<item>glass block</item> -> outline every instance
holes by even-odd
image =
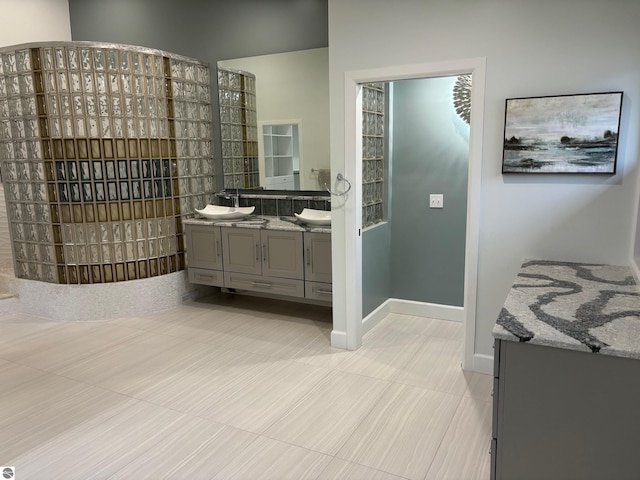
[[[76,72],[72,71],[70,72],[69,73],[69,87],[72,92],[78,93],[82,92],[82,86],[83,84],[81,76],[79,72]]]
[[[81,66],[83,70],[91,70],[92,68],[91,60],[92,54],[91,49],[87,47],[83,47],[85,48],[80,48],[79,55],[80,53],[80,58]]]
[[[117,71],[118,69],[118,63],[119,63],[117,50],[110,49],[108,50],[107,51],[107,68],[111,71]]]
[[[14,75],[15,76],[11,76],[5,77],[5,86],[7,95],[12,96],[16,96],[20,95],[20,90],[18,77]]]
[[[106,263],[111,263],[113,260],[112,247],[109,245],[102,245],[102,254],[103,262]]]
[[[99,245],[98,245],[93,244],[88,246],[88,257],[89,263],[94,264],[96,264],[101,263],[100,254],[100,250]]]
[[[82,195],[83,201],[88,202],[92,202],[93,200],[93,194],[92,185],[90,182],[86,182],[82,184]]]
[[[74,123],[72,118],[70,117],[64,117],[61,122],[62,128],[62,135],[65,137],[69,138],[73,138],[74,136]]]
[[[54,54],[52,49],[50,48],[45,48],[41,49],[43,60],[43,68],[47,70],[53,70],[55,65],[54,60]]]
[[[137,97],[135,102],[136,108],[136,115],[142,117],[146,116],[148,112],[146,98],[144,97]]]
[[[47,201],[46,188],[44,183],[31,183],[32,193],[32,197],[34,201],[43,202]],[[42,217],[38,216],[39,219],[43,221]]]
[[[120,88],[120,84],[119,75],[115,73],[109,73],[107,78],[108,80],[110,90],[112,94],[119,94],[121,90]]]
[[[95,197],[96,201],[101,202],[105,201],[106,199],[105,191],[103,183],[97,183],[94,185],[95,193]]]
[[[20,138],[25,138],[25,134],[24,121],[21,119],[11,120],[11,133],[10,137],[15,139]],[[20,156],[20,152],[16,148],[16,158],[24,158],[26,157]]]
[[[22,117],[22,103],[20,97],[12,98],[8,99],[9,112],[10,116],[15,119],[18,117]]]
[[[110,118],[106,117],[100,117],[99,119],[100,129],[100,133],[103,138],[113,137],[112,136],[112,130]]]
[[[24,95],[31,95],[35,93],[33,78],[31,74],[26,75],[19,75],[19,85],[20,93]]]
[[[95,93],[95,87],[93,75],[91,72],[82,72],[82,83],[83,89],[85,93]],[[74,78],[74,74],[72,73],[71,77],[73,82]],[[73,90],[76,91],[78,90]]]
[[[107,186],[108,200],[111,201],[118,201],[119,197],[118,195],[117,184],[114,182],[107,182]]]
[[[8,140],[12,138],[11,128],[11,124],[10,120],[0,120],[0,139]],[[7,158],[13,158],[13,154],[12,156],[7,153],[2,157]],[[11,145],[6,143],[4,148],[3,147],[4,152],[8,152],[8,148],[6,145]]]
[[[64,247],[64,252],[65,260],[67,265],[75,265],[76,263],[76,250],[74,245],[70,244],[65,244]]]
[[[121,243],[117,243],[113,245],[114,257],[114,261],[120,263],[125,261],[123,249],[123,245]]]
[[[93,49],[93,53],[94,69],[97,71],[103,71],[105,68],[105,64],[104,53],[102,49]]]
[[[12,201],[16,201],[20,200],[19,186],[20,185],[14,182],[7,182],[5,186],[5,194],[8,199]]]
[[[127,118],[126,121],[125,125],[126,129],[126,136],[131,138],[135,138],[138,137],[137,132],[135,119],[131,118]]]
[[[143,76],[139,75],[133,75],[133,91],[136,95],[140,97],[145,95],[145,81]]]
[[[98,114],[101,116],[108,116],[110,112],[109,111],[109,99],[107,95],[103,94],[97,96],[98,103],[97,101],[98,109]]]
[[[119,52],[120,60],[120,69],[125,72],[129,71],[131,66],[130,52],[122,51]]]
[[[20,200],[23,201],[32,201],[32,192],[30,184],[26,183],[21,183],[19,186],[19,192]],[[23,207],[23,211],[24,213],[24,209]],[[23,212],[23,216],[24,218],[24,214]]]
[[[49,224],[51,221],[50,210],[48,205],[44,203],[40,203],[34,205],[35,211],[35,216],[39,222],[43,222]],[[53,241],[49,238],[42,238],[41,236],[40,241],[43,241],[51,243]],[[49,232],[48,227],[47,228],[46,232]],[[42,184],[42,185],[44,189],[44,184]]]
[[[128,95],[133,93],[133,91],[131,79],[131,75],[124,73],[122,73],[120,79],[121,79],[122,89],[122,93]]]
[[[16,60],[15,53],[11,52],[6,53],[2,55],[3,68],[3,72],[5,75],[11,73],[16,73],[17,71],[16,64]]]

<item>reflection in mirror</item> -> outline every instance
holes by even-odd
[[[219,96],[224,188],[259,188],[260,183],[258,163],[257,131],[256,120],[255,77],[250,73],[239,70],[218,68],[218,76]]]
[[[330,161],[329,148],[328,48],[315,49],[221,61],[217,63],[219,69],[242,71],[255,76],[255,110],[256,120],[255,139],[257,143],[258,157],[259,184],[262,188],[284,190],[324,190],[324,183],[329,176]],[[228,178],[240,179],[239,162],[225,161],[223,167],[226,188]],[[223,131],[223,136],[246,131],[251,136],[254,127],[248,124],[242,125],[240,129],[231,127],[240,124],[231,122],[228,132]],[[240,89],[230,89],[229,99],[241,96]],[[221,127],[227,114],[221,97]],[[252,189],[253,185],[232,183],[228,186]],[[242,166],[252,167],[250,157]],[[249,137],[243,144],[254,141],[254,137]],[[240,107],[240,113],[244,112],[247,107]],[[223,139],[223,150],[227,140]],[[242,179],[247,178],[243,170]],[[249,93],[246,99],[252,99]]]

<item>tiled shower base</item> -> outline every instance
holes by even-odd
[[[0,302],[0,314],[22,313],[46,318],[58,321],[94,321],[147,315],[176,307],[185,301],[194,299],[201,295],[198,287],[189,283],[186,270],[174,273],[151,278],[124,282],[82,285],[64,285],[21,279],[15,279],[14,285],[16,297]]]

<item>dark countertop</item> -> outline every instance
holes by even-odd
[[[262,229],[312,232],[323,233],[331,233],[331,226],[320,226],[308,225],[303,223],[295,217],[279,217],[271,216],[251,215],[243,220],[214,220],[203,218],[195,218],[184,220],[183,224],[200,225],[210,225],[232,227]]]

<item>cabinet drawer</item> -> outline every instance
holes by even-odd
[[[258,291],[268,293],[299,297],[304,297],[304,281],[300,280],[271,277],[258,275],[242,274],[231,272],[224,272],[224,283],[226,288],[232,288],[244,290]]]
[[[190,283],[200,284],[223,287],[223,271],[204,269],[190,267],[188,270],[188,279]]]
[[[320,300],[329,302],[332,301],[332,284],[328,283],[315,282],[305,281],[305,298]]]

